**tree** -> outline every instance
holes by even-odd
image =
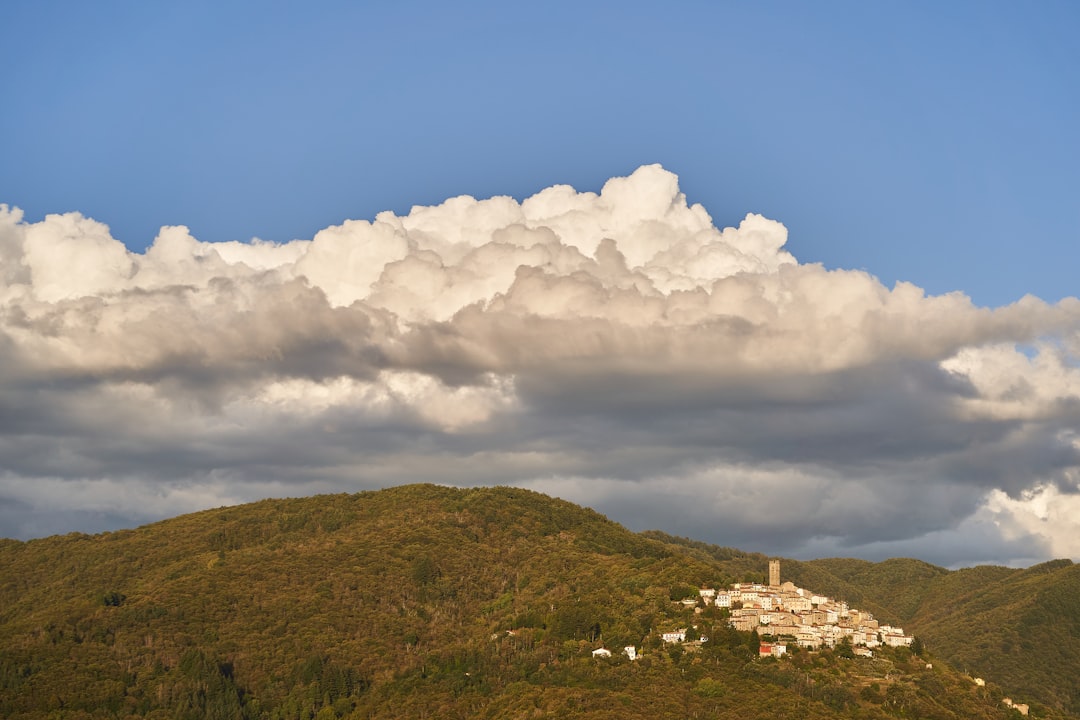
[[[676,602],[686,599],[694,598],[699,596],[699,591],[694,587],[684,584],[677,584],[670,587],[669,592],[669,599]]]
[[[910,648],[912,653],[917,656],[922,656],[925,651],[924,644],[920,637],[914,635]]]
[[[103,593],[102,600],[102,604],[105,606],[117,607],[123,604],[126,599],[124,594],[114,591]]]
[[[758,657],[760,646],[760,638],[756,632],[752,631],[746,634],[746,645],[750,652],[752,657]]]
[[[433,583],[439,578],[440,574],[439,569],[431,559],[425,555],[418,558],[413,561],[411,571],[413,581],[419,586],[423,587]]]

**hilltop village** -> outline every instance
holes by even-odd
[[[794,642],[800,647],[811,649],[834,646],[846,638],[853,647],[855,654],[870,656],[873,648],[880,646],[911,646],[914,637],[903,634],[902,628],[880,624],[870,613],[848,607],[847,603],[812,593],[789,582],[780,583],[780,563],[776,559],[769,563],[769,584],[735,584],[726,589],[703,588],[699,590],[700,598],[681,601],[689,607],[703,603],[728,610],[730,625],[738,630],[756,632],[762,639],[760,654],[778,656],[786,655],[788,642]],[[686,642],[686,629],[662,634],[664,642]]]

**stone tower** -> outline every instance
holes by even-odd
[[[769,586],[776,587],[780,586],[780,560],[769,560]]]

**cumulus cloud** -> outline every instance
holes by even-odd
[[[784,225],[751,213],[736,228],[717,229],[703,206],[688,203],[673,173],[648,165],[592,194],[557,185],[526,199],[457,197],[436,206],[349,221],[293,243],[202,243],[183,227],[164,227],[146,253],[131,253],[100,223],[73,212],[27,223],[18,209],[0,205],[0,473],[0,533],[24,537],[71,522],[74,529],[95,529],[265,496],[367,488],[412,481],[528,485],[594,506],[637,528],[654,527],[737,546],[797,554],[825,548],[869,555],[947,537],[960,555],[997,537],[1003,561],[1080,552],[1062,538],[1072,527],[1041,510],[1049,500],[1063,507],[1080,499],[1080,369],[1080,300],[1048,304],[1030,295],[1001,309],[979,308],[960,292],[932,297],[907,282],[888,289],[870,274],[799,262],[787,251]]]

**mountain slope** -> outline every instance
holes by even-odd
[[[1073,716],[1080,715],[1080,688],[1074,680],[1080,675],[1080,567],[1067,560],[1053,561],[1022,570],[990,565],[951,571],[916,560],[896,559],[875,563],[852,559],[828,559],[793,565],[792,570],[807,565],[821,572],[814,587],[826,592],[837,592],[837,588],[857,588],[856,601],[921,637],[932,651],[962,669],[991,680],[1007,690]]]
[[[531,492],[507,488],[462,490],[430,486],[407,486],[371,493],[271,501],[201,512],[129,531],[90,536],[75,534],[28,542],[0,541],[0,716],[11,718],[67,717],[232,718],[576,717],[585,718],[744,717],[750,707],[756,717],[882,717],[1007,718],[993,688],[981,688],[937,661],[933,669],[904,649],[868,661],[804,652],[784,661],[756,660],[756,637],[729,629],[715,608],[697,615],[672,600],[702,585],[717,586],[764,568],[764,557],[685,544],[630,532],[594,512]],[[710,639],[699,646],[664,646],[657,632],[695,623]],[[635,645],[643,655],[635,663],[618,654],[623,645]],[[590,655],[601,644],[616,651],[610,659]]]
[[[1080,686],[1075,681],[1080,675],[1080,567],[1067,561],[1054,561],[1023,570],[1011,570],[1004,568],[976,568],[949,574],[931,585],[910,623],[941,654],[958,666],[983,675],[1006,687],[1022,688],[1040,702],[1075,715],[1080,715]]]

